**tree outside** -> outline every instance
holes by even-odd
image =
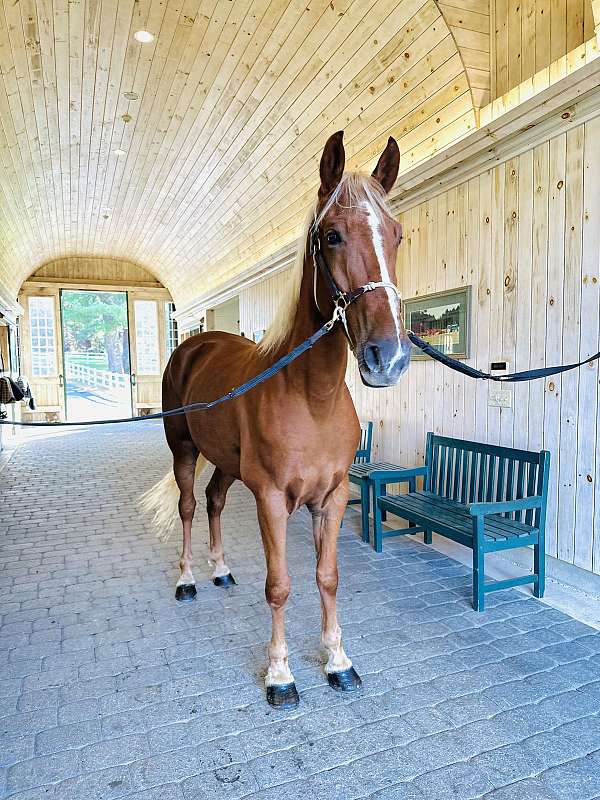
[[[125,292],[83,291],[63,291],[62,298],[63,330],[64,348],[68,358],[73,361],[78,360],[78,355],[85,354],[85,363],[90,366],[121,374],[129,372],[129,352],[127,306],[127,301]]]

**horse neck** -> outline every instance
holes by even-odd
[[[293,385],[305,394],[312,404],[322,407],[327,414],[333,412],[337,400],[344,387],[348,352],[347,344],[341,325],[338,324],[312,348],[305,353],[287,368]],[[313,292],[313,264],[311,255],[305,255],[302,281],[293,325],[284,350],[288,352],[317,331],[325,322],[315,303]]]

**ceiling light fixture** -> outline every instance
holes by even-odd
[[[150,43],[154,41],[154,35],[148,31],[140,30],[134,33],[134,37],[138,42],[143,43]]]
[[[115,149],[112,151],[114,155],[121,156],[122,156],[126,155],[126,151],[122,149],[118,148],[119,149]]]
[[[128,100],[133,101],[138,100],[140,95],[135,92],[131,91],[127,92],[125,92],[123,96]]]

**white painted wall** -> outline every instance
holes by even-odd
[[[236,334],[240,333],[239,320],[240,318],[239,301],[237,297],[219,305],[208,311],[206,316],[208,325],[207,330],[218,330]]]
[[[491,361],[507,359],[513,371],[579,360],[599,350],[600,284],[600,118],[596,118],[422,203],[401,214],[405,238],[401,248],[398,269],[399,286],[405,298],[471,284],[472,290],[471,364],[487,370]],[[549,448],[552,458],[546,552],[565,561],[600,574],[600,446],[599,372],[597,363],[563,376],[511,387],[513,408],[503,409],[488,407],[488,385],[459,375],[431,361],[415,361],[397,388],[384,390],[365,389],[352,360],[347,377],[360,418],[375,420],[375,456],[405,464],[422,463],[426,431],[531,449]],[[240,318],[266,322],[274,310],[284,273],[240,295]]]

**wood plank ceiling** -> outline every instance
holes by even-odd
[[[432,0],[37,0],[0,0],[0,287],[14,296],[23,280],[44,262],[60,257],[87,255],[130,259],[151,270],[183,305],[201,292],[228,279],[296,236],[303,212],[314,196],[318,158],[327,134],[344,127],[350,167],[369,167],[391,133],[399,139],[406,168],[475,127],[473,98],[463,58],[438,4]],[[482,27],[488,0],[469,0],[470,17],[458,13],[466,0],[442,4],[454,28]],[[483,34],[465,40],[483,42],[469,69],[485,63]],[[133,37],[138,30],[151,31],[155,40],[144,45]]]

